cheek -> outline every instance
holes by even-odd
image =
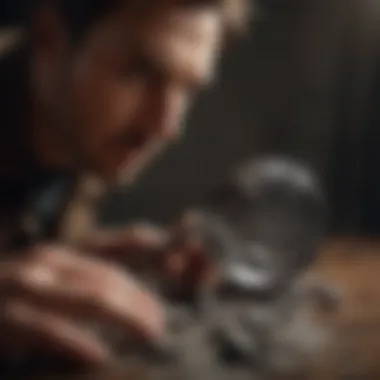
[[[133,120],[138,117],[141,106],[144,101],[144,88],[141,83],[131,81],[129,82],[116,81],[108,80],[104,85],[104,93],[103,97],[104,101],[104,116],[106,117],[106,121],[113,132],[118,133],[123,132],[130,125],[134,125]]]
[[[105,72],[89,68],[85,70],[78,70],[74,75],[74,106],[79,124],[79,129],[92,132],[87,136],[91,139],[98,139],[104,136],[120,132],[125,129],[125,126],[130,123],[137,111],[143,95],[142,87],[137,83],[128,83],[118,80]]]

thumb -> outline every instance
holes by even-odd
[[[95,232],[83,239],[82,246],[85,249],[95,253],[104,253],[109,255],[116,254],[120,254],[125,255],[143,251],[148,252],[163,250],[167,245],[169,241],[169,234],[165,229],[148,224],[144,224],[140,223],[125,227],[120,228],[106,229]]]

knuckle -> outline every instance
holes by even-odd
[[[29,288],[29,285],[33,285],[33,281],[31,281],[31,277],[30,273],[32,272],[32,268],[31,265],[27,264],[28,265],[22,265],[17,268],[16,269],[12,275],[10,279],[11,279],[11,284],[14,288],[19,289]]]
[[[12,279],[14,285],[16,289],[21,290],[33,290],[38,287],[43,286],[50,284],[53,280],[53,272],[49,268],[44,266],[29,265],[25,265],[19,267],[16,271]]]
[[[112,306],[110,300],[110,293],[109,293],[107,288],[102,286],[95,286],[88,291],[87,296],[87,301],[89,305],[92,309],[99,310],[107,310],[112,309]]]
[[[105,270],[102,274],[101,281],[97,281],[90,290],[88,296],[88,300],[93,308],[104,310],[109,312],[114,311],[114,312],[119,311],[125,307],[127,303],[125,298],[128,297],[136,296],[137,291],[137,287],[132,285],[123,277],[121,281],[117,270]]]

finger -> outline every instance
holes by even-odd
[[[103,342],[94,334],[61,317],[57,313],[36,308],[30,304],[19,301],[11,301],[5,305],[3,322],[8,328],[17,330],[20,337],[24,337],[25,343],[30,344],[34,342],[37,346],[32,348],[47,348],[55,352],[89,364],[99,365],[105,363],[111,359],[111,353]]]
[[[195,295],[199,289],[212,288],[217,280],[217,268],[208,258],[201,246],[194,245],[180,251],[174,251],[168,259],[165,270],[168,281],[172,285],[171,287],[176,289],[176,293],[184,296]]]
[[[50,260],[54,262],[55,271],[38,263],[19,270],[13,291],[18,295],[29,298],[43,306],[53,307],[74,317],[84,317],[94,319],[104,323],[115,324],[126,331],[133,333],[142,338],[150,339],[161,335],[164,317],[161,305],[147,290],[132,277],[124,272],[102,262],[74,255],[64,250],[56,250]]]
[[[49,298],[54,297],[59,301],[62,309],[81,317],[94,318],[101,322],[114,326],[120,327],[130,338],[136,337],[144,339],[155,339],[161,336],[164,322],[163,311],[158,301],[153,298],[148,292],[143,290],[139,287],[131,280],[126,278],[123,282],[109,282],[106,280],[97,279],[93,281],[85,281],[78,278],[76,281],[72,281],[70,285],[58,287],[49,295]]]
[[[201,270],[204,264],[208,262],[206,254],[201,243],[195,240],[188,242],[184,242],[182,245],[173,247],[166,256],[164,264],[165,269],[169,275],[176,277],[181,277],[187,272],[191,269],[192,271],[195,267]]]
[[[170,251],[182,251],[182,255],[191,256],[198,252],[202,251],[203,247],[203,241],[201,232],[199,228],[200,221],[201,215],[195,210],[190,210],[183,214],[179,220],[179,222],[173,227],[172,234],[172,239],[170,249]],[[205,254],[204,250],[202,253]]]
[[[129,253],[134,254],[138,251],[139,252],[144,251],[148,253],[154,251],[161,250],[165,248],[169,241],[169,234],[163,229],[149,225],[136,225],[136,226],[115,230],[103,231],[86,238],[83,242],[82,246],[92,252],[111,255],[125,255]]]

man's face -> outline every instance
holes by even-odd
[[[178,8],[169,6],[151,14],[140,15],[123,6],[92,28],[74,52],[69,49],[54,48],[60,58],[52,54],[51,64],[59,67],[53,68],[53,72],[49,104],[55,115],[53,123],[59,126],[58,130],[65,136],[65,140],[83,164],[99,173],[109,182],[131,179],[141,168],[169,142],[177,138],[181,132],[181,126],[195,95],[213,79],[214,67],[219,53],[221,34],[221,16],[214,8]]]

